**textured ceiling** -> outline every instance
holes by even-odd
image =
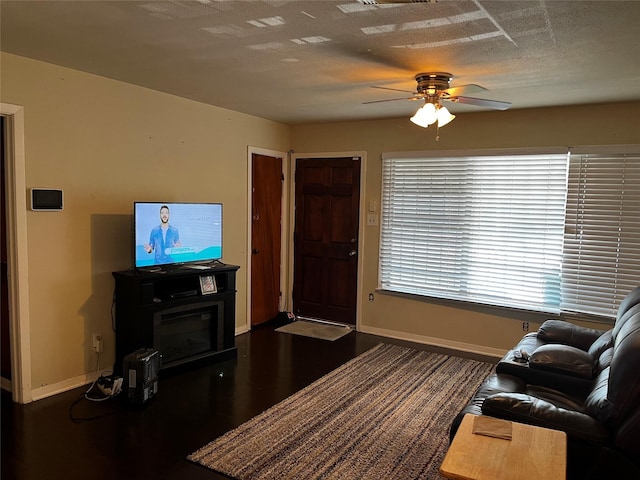
[[[408,116],[420,105],[406,100],[368,104],[362,103],[405,96],[401,93],[370,88],[376,86],[415,91],[414,74],[426,71],[444,71],[454,74],[453,86],[476,83],[489,90],[472,96],[511,102],[514,108],[640,100],[640,1],[458,0],[390,5],[352,0],[305,0],[93,1],[0,1],[0,48],[4,51],[104,76],[288,124]],[[452,112],[477,111],[480,107],[446,104]]]

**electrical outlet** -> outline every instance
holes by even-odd
[[[523,321],[522,326],[523,331],[528,332],[529,330],[529,322],[524,322]]]
[[[375,213],[368,213],[367,216],[367,226],[378,226],[378,215]]]
[[[92,344],[93,348],[96,353],[101,353],[103,350],[103,340],[101,334],[94,333],[92,337]]]

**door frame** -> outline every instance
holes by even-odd
[[[289,291],[290,282],[287,277],[289,257],[289,245],[287,241],[290,222],[289,212],[290,196],[288,185],[291,181],[287,173],[289,170],[290,158],[292,151],[282,152],[250,146],[248,148],[247,165],[248,197],[246,257],[247,271],[247,293],[246,302],[247,322],[246,327],[236,331],[236,334],[246,333],[251,330],[252,321],[251,314],[251,306],[252,294],[251,290],[252,280],[251,276],[252,266],[252,187],[252,158],[253,154],[282,158],[282,172],[284,179],[282,186],[281,211],[281,257],[280,280],[280,292],[282,292],[279,302],[279,311],[287,311],[292,303],[287,299],[291,296],[284,293]]]
[[[366,151],[349,151],[343,152],[303,153],[292,153],[290,161],[290,170],[289,179],[295,179],[295,169],[298,158],[329,158],[360,157],[360,185],[359,206],[358,239],[357,243],[358,247],[357,264],[356,306],[355,323],[356,331],[360,331],[362,312],[362,303],[363,287],[361,279],[363,278],[364,270],[363,256],[364,242],[364,229],[366,225],[365,219],[366,214],[365,209],[365,191],[364,187],[365,183],[367,167],[367,158]],[[288,233],[287,242],[291,246],[289,254],[288,267],[289,289],[286,290],[288,305],[293,305],[292,289],[294,274],[294,253],[293,249],[294,237],[295,201],[290,203],[289,218],[291,219]],[[289,185],[289,197],[295,200],[295,182],[291,181]]]
[[[10,385],[13,401],[22,404],[32,402],[31,377],[30,321],[29,312],[28,267],[27,232],[27,195],[25,170],[24,125],[24,107],[5,103],[0,103],[0,114],[6,118],[5,198],[4,207],[6,209],[9,303],[11,358],[11,380]]]

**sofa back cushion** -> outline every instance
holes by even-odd
[[[585,407],[590,414],[614,429],[623,423],[640,408],[640,310],[626,319],[615,337],[613,347],[601,354],[601,362],[611,364],[602,370],[597,376],[593,387],[585,402]]]
[[[638,313],[640,313],[640,303],[631,306],[625,310],[624,314],[619,315],[614,326],[612,330],[612,338],[615,340],[621,330],[628,320],[635,316]]]
[[[619,305],[617,313],[616,322],[632,307],[640,304],[640,286],[634,289],[628,293]]]
[[[604,333],[589,347],[588,352],[594,359],[598,359],[602,353],[609,349],[613,346],[613,341],[612,330],[609,330]]]
[[[596,418],[605,424],[609,425],[612,419],[615,415],[615,406],[608,400],[609,386],[610,366],[600,372],[595,380],[593,388],[585,400],[584,406],[588,414]]]
[[[555,344],[547,344],[536,349],[530,357],[529,366],[532,368],[562,372],[567,374],[589,379],[593,377],[596,360],[593,356],[581,349],[567,345]]]
[[[640,408],[640,309],[637,312],[628,317],[616,335],[614,330],[614,343],[608,382],[608,391],[607,398],[615,407],[614,423],[617,424],[631,414],[634,409]],[[625,316],[631,314],[631,309]]]
[[[587,351],[594,342],[605,332],[601,330],[587,328],[561,320],[546,320],[539,328],[537,334],[538,339],[547,343],[562,344],[572,346]]]

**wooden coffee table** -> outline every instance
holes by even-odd
[[[473,433],[473,427],[476,415],[466,414],[440,468],[440,472],[446,479],[469,480],[511,480],[530,477],[548,480],[564,480],[566,476],[566,436],[564,432],[523,424],[511,422],[511,440]]]

